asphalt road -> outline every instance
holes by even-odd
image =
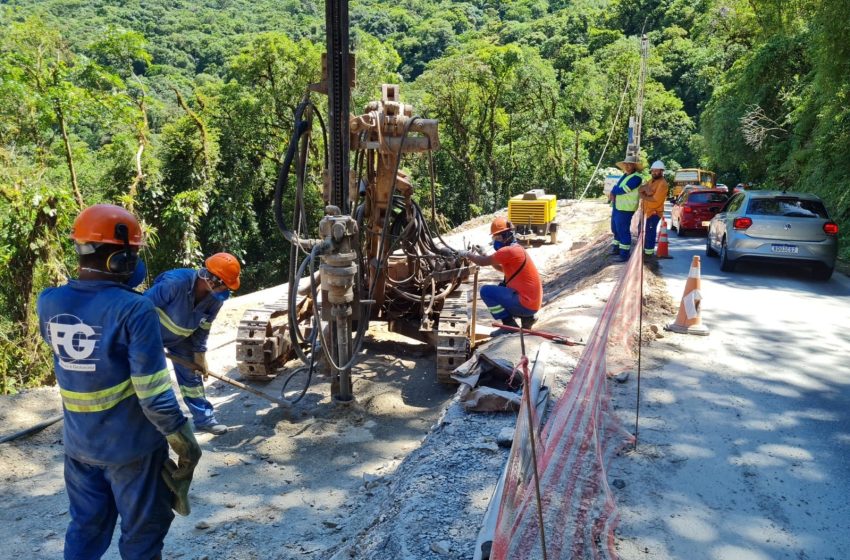
[[[711,330],[708,337],[668,334],[649,349],[647,356],[657,360],[645,378],[643,434],[646,455],[636,455],[620,474],[631,481],[623,497],[624,521],[621,532],[623,557],[743,560],[850,558],[850,335],[850,278],[837,272],[829,282],[814,281],[807,270],[775,266],[740,264],[734,273],[720,272],[718,259],[705,256],[705,237],[679,237],[670,231],[671,260],[660,260],[662,273],[677,304],[681,297],[693,255],[701,258],[702,321]]]

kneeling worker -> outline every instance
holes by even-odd
[[[160,320],[161,334],[165,348],[175,355],[198,365],[206,373],[208,368],[206,360],[207,341],[212,323],[231,291],[239,289],[241,267],[233,255],[226,253],[218,253],[206,259],[204,269],[175,269],[160,274],[145,294],[154,304]],[[203,378],[187,367],[174,363],[175,372],[183,399],[193,416],[195,430],[221,435],[227,431],[227,427],[216,420],[212,404],[205,397]]]
[[[481,288],[480,295],[494,318],[507,326],[518,327],[515,317],[521,318],[523,327],[529,329],[536,319],[534,315],[542,306],[542,284],[536,266],[524,248],[515,240],[513,226],[505,217],[496,217],[491,224],[491,233],[495,253],[488,255],[481,255],[465,250],[459,251],[459,255],[481,266],[492,266],[504,273],[505,279],[498,285],[486,285]],[[490,336],[502,335],[511,332],[504,329],[497,329]]]

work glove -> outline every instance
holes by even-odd
[[[484,249],[481,245],[475,244],[469,247],[470,252],[475,253],[479,255],[483,255],[485,254],[485,250]]]
[[[462,249],[457,251],[458,256],[465,259],[468,258],[471,253],[471,251],[464,249]]]
[[[167,441],[172,450],[177,454],[178,458],[177,468],[170,473],[173,479],[177,481],[191,481],[194,470],[198,463],[202,454],[201,448],[195,438],[191,421],[187,420],[178,430],[173,433],[166,436]]]
[[[209,375],[207,361],[205,352],[194,352],[194,363],[201,368],[201,374],[203,381],[207,381]]]
[[[172,509],[181,516],[185,516],[189,515],[191,511],[188,494],[191,480],[176,480],[173,475],[179,468],[170,457],[165,463],[161,474],[167,486],[173,494]]]

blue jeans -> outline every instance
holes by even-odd
[[[71,520],[66,532],[64,555],[65,560],[99,560],[109,547],[118,516],[121,518],[120,556],[126,560],[151,560],[160,558],[164,539],[174,518],[171,506],[173,498],[161,475],[164,463],[168,457],[168,448],[164,440],[162,447],[132,463],[121,465],[94,465],[78,461],[66,455],[64,472]]]
[[[480,294],[482,299],[487,306],[494,319],[501,321],[511,317],[530,317],[534,316],[535,312],[523,306],[519,301],[519,294],[514,290],[505,286],[491,285],[485,285],[480,290]]]

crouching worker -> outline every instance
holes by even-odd
[[[53,351],[55,372],[63,404],[65,461],[64,468],[70,519],[65,538],[64,559],[100,559],[110,546],[117,519],[121,516],[119,549],[122,559],[158,559],[174,516],[171,508],[188,515],[188,486],[201,454],[189,421],[182,413],[171,387],[154,305],[130,286],[139,266],[138,249],[144,244],[140,225],[133,215],[117,205],[94,205],[83,210],[75,220],[71,234],[78,257],[78,279],[70,279],[66,285],[44,289],[38,298],[37,309],[40,332]],[[179,466],[168,458],[169,444],[178,455]]]
[[[515,318],[520,318],[524,328],[530,328],[536,319],[535,314],[542,306],[542,284],[536,266],[524,248],[515,240],[513,226],[505,217],[496,217],[491,224],[491,234],[495,252],[488,255],[480,255],[467,250],[459,251],[460,256],[468,259],[480,266],[491,266],[504,273],[504,280],[498,285],[490,285],[482,286],[480,293],[482,299],[487,306],[494,319],[507,326],[519,327]],[[497,329],[490,334],[495,336],[512,332],[504,329]]]
[[[233,255],[226,253],[218,253],[206,259],[204,269],[175,269],[160,274],[144,295],[153,303],[159,316],[162,340],[166,349],[171,353],[190,362],[194,362],[205,374],[199,375],[193,370],[174,362],[175,372],[183,399],[193,416],[195,430],[219,435],[227,432],[227,427],[216,420],[212,404],[206,399],[203,382],[208,368],[206,360],[207,341],[212,323],[231,291],[239,289],[241,267]]]

